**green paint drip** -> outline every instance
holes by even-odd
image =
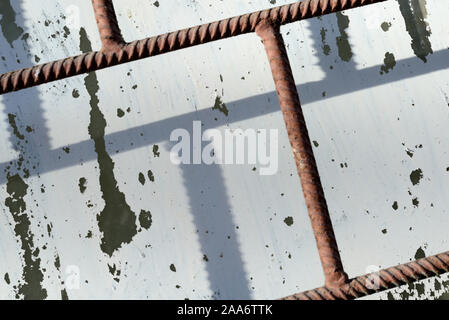
[[[412,39],[411,46],[416,56],[424,62],[427,62],[427,56],[433,52],[429,38],[431,34],[431,31],[425,19],[427,19],[426,0],[398,0],[400,10],[405,22],[406,29]]]
[[[13,41],[17,40],[22,34],[24,30],[19,26],[15,23],[16,18],[16,14],[11,4],[11,0],[2,0],[0,3],[0,13],[2,16],[0,20],[0,24],[2,31],[3,35],[12,48],[13,46]]]
[[[88,129],[89,134],[94,143],[95,150],[99,166],[100,174],[99,180],[103,198],[105,203],[104,209],[97,215],[97,219],[100,231],[104,234],[100,245],[101,250],[110,256],[124,244],[131,242],[133,238],[137,233],[136,216],[126,201],[125,195],[118,188],[114,173],[114,163],[106,150],[106,145],[104,136],[107,123],[104,116],[99,107],[99,100],[97,96],[99,89],[98,81],[95,73],[91,72],[86,76],[84,81],[86,89],[89,92],[91,109],[90,114],[90,123]],[[92,50],[91,45],[84,28],[80,29],[80,48],[84,53]]]
[[[14,220],[15,224],[14,230],[21,243],[21,247],[23,251],[23,258],[24,262],[23,273],[23,283],[19,283],[16,298],[32,299],[35,300],[47,298],[47,291],[42,287],[42,283],[44,276],[40,268],[41,259],[38,257],[39,249],[34,247],[34,237],[30,229],[31,223],[26,212],[26,203],[23,198],[27,195],[28,186],[19,175],[7,176],[7,192],[10,196],[5,200],[5,204],[8,208]]]
[[[350,21],[348,17],[342,13],[341,12],[337,12],[336,14],[338,27],[340,32],[340,36],[336,38],[336,42],[337,44],[339,57],[344,61],[347,62],[351,59],[353,55],[351,47],[349,41],[349,37],[347,33],[346,34],[346,30],[349,26]]]

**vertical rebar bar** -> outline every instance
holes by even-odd
[[[286,50],[279,24],[268,20],[262,20],[256,28],[256,32],[262,40],[268,57],[287,131],[300,179],[307,208],[316,240],[327,287],[332,287],[340,286],[347,282],[348,278],[343,268],[328,209],[318,171],[300,102]]]
[[[92,0],[92,4],[102,44],[102,51],[108,52],[109,51],[114,51],[120,49],[125,43],[120,30],[114,8],[112,0]]]

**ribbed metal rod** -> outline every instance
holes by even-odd
[[[92,0],[92,5],[94,10],[94,14],[96,19],[97,25],[102,43],[102,51],[115,51],[120,50],[122,46],[126,44],[124,40],[119,27],[112,0]]]
[[[269,19],[280,24],[285,24],[357,7],[382,2],[388,0],[306,0],[299,2],[252,13],[202,25],[136,41],[122,45],[119,50],[92,52],[48,63],[7,73],[0,76],[0,94],[15,91],[97,70],[169,52],[247,33],[254,32],[257,25],[261,20]]]
[[[354,299],[380,292],[396,287],[443,274],[449,272],[449,251],[443,253],[421,259],[393,267],[381,270],[375,273],[372,273],[354,278],[347,284],[338,288],[322,287],[296,294],[283,298],[283,300],[345,300]]]
[[[256,32],[262,40],[267,54],[286,127],[301,183],[306,205],[308,211],[324,273],[326,286],[334,287],[345,284],[348,278],[343,268],[329,213],[324,194],[303,113],[284,42],[283,38],[280,32],[280,25],[267,19],[260,22],[256,28]]]

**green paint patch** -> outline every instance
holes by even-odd
[[[10,278],[8,273],[5,273],[4,278],[5,282],[9,285],[11,282],[10,283]]]
[[[24,135],[22,135],[18,129],[18,127],[16,121],[16,115],[9,113],[8,115],[8,119],[9,123],[13,130],[13,133],[18,139],[23,140],[25,139]]]
[[[353,55],[351,47],[349,41],[349,37],[346,31],[348,29],[350,21],[349,17],[340,12],[336,13],[338,27],[341,35],[336,38],[336,42],[338,50],[338,54],[342,61],[349,62]]]
[[[147,230],[151,227],[152,223],[152,216],[150,211],[146,211],[142,210],[141,211],[139,215],[139,222],[141,227]]]
[[[383,234],[387,234],[387,229],[383,229],[382,232]]]
[[[118,108],[117,111],[117,117],[122,118],[125,114],[125,113],[122,109]]]
[[[176,272],[176,268],[174,264],[171,264],[169,267],[172,272]]]
[[[64,147],[63,150],[65,153],[69,154],[70,152],[70,148],[68,147]]]
[[[424,62],[427,62],[427,56],[433,52],[430,40],[431,30],[426,20],[428,14],[426,8],[427,0],[398,0],[400,11],[405,23],[406,29],[411,39],[411,47],[416,56]]]
[[[16,14],[11,4],[11,0],[2,0],[0,3],[0,13],[1,17],[0,22],[0,26],[4,37],[10,45],[12,49],[13,46],[13,42],[21,36],[24,31],[21,27],[16,24]]]
[[[87,179],[85,177],[81,177],[79,180],[78,187],[79,185],[79,189],[82,195],[86,190],[88,188],[86,187]]]
[[[392,25],[390,22],[383,22],[381,25],[381,29],[385,32],[389,31],[389,30]]]
[[[20,240],[24,265],[23,270],[23,279],[17,286],[16,299],[24,298],[22,299],[42,300],[47,298],[47,291],[42,287],[42,283],[44,276],[40,266],[41,260],[38,256],[40,250],[34,246],[34,237],[30,228],[31,224],[26,209],[26,203],[24,199],[27,193],[29,187],[19,175],[9,176],[8,174],[6,189],[9,196],[5,201],[5,205],[9,210],[15,223],[14,231],[16,235]]]
[[[387,52],[386,51],[384,61],[384,65],[382,65],[380,69],[381,69],[380,73],[381,75],[385,73],[387,73],[395,67],[396,63],[395,57],[394,54]]]
[[[154,175],[152,171],[150,170],[149,169],[147,174],[150,181],[153,182],[155,181]]]
[[[293,225],[294,222],[293,217],[289,216],[290,217],[287,217],[284,219],[284,223],[288,226],[289,226],[289,227]]]
[[[313,143],[315,147],[319,147],[319,143],[318,142],[314,140]]]
[[[396,201],[395,200],[392,206],[392,207],[394,210],[398,210],[398,202]]]
[[[131,242],[133,238],[137,233],[136,216],[128,204],[124,193],[119,190],[114,173],[114,163],[106,150],[106,144],[104,136],[107,123],[105,118],[99,107],[99,100],[97,96],[99,89],[98,81],[95,72],[91,72],[85,77],[84,82],[85,86],[90,97],[90,123],[88,127],[88,131],[91,138],[94,142],[94,146],[100,171],[99,181],[103,199],[105,203],[103,210],[97,215],[97,219],[99,228],[102,233],[101,245],[100,246],[102,251],[110,256],[124,244]],[[85,29],[81,27],[80,32],[80,49],[84,52],[90,52],[92,48]]]
[[[146,179],[145,181],[145,177],[143,173],[139,173],[138,177],[138,181],[143,185],[145,185]]]
[[[412,199],[412,203],[414,207],[419,207],[419,199],[416,197]]]
[[[416,185],[420,183],[420,181],[423,177],[423,173],[421,169],[417,169],[413,171],[412,172],[410,175],[410,179],[413,185]]]
[[[154,158],[155,157],[159,157],[160,156],[160,152],[157,150],[159,150],[159,146],[158,145],[154,145],[152,149],[153,153]]]
[[[156,1],[152,4],[156,7],[159,7],[160,5],[159,1]]]
[[[425,251],[421,248],[423,247],[419,247],[416,252],[414,257],[415,259],[416,260],[421,259],[426,257]]]
[[[222,101],[220,96],[217,96],[215,100],[215,103],[213,107],[212,106],[212,110],[217,110],[222,113],[226,116],[228,116],[229,112],[225,103]]]
[[[79,98],[80,95],[78,90],[77,89],[73,89],[72,93],[72,97],[75,98]]]

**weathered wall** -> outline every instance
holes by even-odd
[[[250,34],[156,57],[2,96],[0,106],[0,262],[0,298],[78,299],[83,298],[191,299],[276,298],[323,285],[323,276],[264,49],[256,35]],[[282,27],[332,217],[345,269],[351,277],[420,257],[448,250],[449,131],[448,34],[445,21],[449,11],[448,2],[435,0],[394,0],[380,4],[293,24]],[[2,0],[0,4],[0,69],[4,72],[101,48],[90,1],[60,1]],[[176,127],[191,130],[193,121],[201,120],[204,128],[279,129],[279,169],[276,175],[262,177],[252,165],[173,165],[169,160],[170,134]],[[227,1],[198,0],[116,1],[115,6],[125,39],[132,40],[290,2],[277,0]],[[447,296],[447,276],[402,288],[369,298],[422,298]],[[79,25],[73,19],[79,9]]]

